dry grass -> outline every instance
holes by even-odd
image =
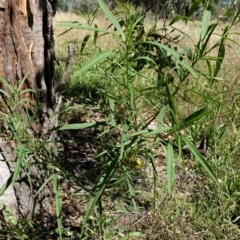
[[[88,21],[86,20],[87,16],[84,18],[73,13],[69,12],[57,12],[57,13],[54,18],[53,23],[55,29],[55,33],[56,51],[60,53],[65,53],[67,48],[67,43],[70,41],[75,41],[81,44],[83,40],[84,37],[89,34],[93,37],[93,33],[94,32],[85,30],[77,29],[73,29],[65,34],[59,37],[57,36],[67,30],[67,28],[63,27],[56,26],[57,23],[63,21],[76,21],[82,24],[88,24]],[[97,44],[103,51],[111,48],[117,46],[116,41],[117,40],[113,37],[109,35],[105,35],[98,39]],[[103,16],[98,15],[100,16],[94,20],[94,24],[95,24],[101,29],[105,29],[110,25],[106,18]],[[98,34],[101,35],[101,33]]]

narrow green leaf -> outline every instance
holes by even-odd
[[[229,30],[229,26],[225,27],[225,28],[223,32],[222,37],[219,48],[218,52],[218,56],[217,57],[215,69],[213,75],[213,77],[216,77],[221,67],[222,63],[224,59],[225,53],[225,41],[226,41]]]
[[[218,56],[216,62],[215,68],[214,70],[213,77],[214,79],[217,75],[222,65],[223,59],[224,61],[225,52],[225,48],[224,43],[220,43],[222,44],[219,47]]]
[[[176,134],[177,136],[177,140],[178,150],[178,154],[179,152],[178,157],[181,159],[183,159],[183,149],[182,151],[183,147],[182,142],[182,137],[181,133]]]
[[[123,40],[124,42],[125,40],[125,36],[123,31],[119,23],[115,17],[106,5],[102,0],[97,0],[101,8],[105,14],[108,18],[109,20],[113,25],[119,32]]]
[[[29,70],[25,75],[23,79],[21,81],[17,90],[18,93],[21,89],[25,81],[26,80],[29,73]]]
[[[89,34],[87,35],[83,38],[83,40],[81,45],[80,54],[82,55],[84,49],[91,35]]]
[[[3,195],[7,188],[16,181],[17,177],[21,170],[21,166],[23,158],[23,148],[21,147],[19,147],[18,152],[16,158],[16,166],[13,173],[11,175],[6,182],[2,187],[0,190],[0,196]]]
[[[60,130],[72,130],[83,129],[90,128],[96,125],[96,122],[88,122],[86,123],[72,124],[68,124],[63,126],[58,129]]]
[[[104,52],[99,54],[99,55],[94,58],[93,58],[87,63],[76,72],[73,77],[75,77],[80,74],[87,70],[101,61],[102,61],[113,54],[115,52],[113,51],[107,51],[109,52]]]
[[[7,80],[6,80],[2,77],[0,75],[0,80],[2,81],[5,86],[7,86],[7,87],[10,91],[13,95],[15,92],[15,90],[12,85],[7,82]],[[3,89],[2,92],[4,93]]]
[[[19,91],[19,95],[21,95],[25,93],[35,93],[35,91],[31,89],[26,89],[24,90],[20,92]]]
[[[115,111],[115,100],[113,98],[109,98],[109,104],[111,112],[114,113]]]
[[[174,180],[174,156],[172,144],[168,143],[167,148],[167,176],[168,188],[168,192],[170,192],[171,191]]]
[[[95,31],[94,33],[93,42],[95,46],[98,38],[98,36],[99,32],[97,31]],[[97,24],[94,24],[95,28],[98,28]]]
[[[181,121],[179,125],[183,127],[184,127],[199,120],[203,117],[207,115],[208,114],[208,110],[207,108],[203,108],[193,113],[187,117],[182,121]]]
[[[58,176],[55,172],[55,174],[53,174],[53,185],[55,197],[56,213],[58,229],[59,239],[62,240],[62,219],[61,215],[62,207],[62,203],[60,187],[59,182]]]
[[[141,43],[145,44],[143,43],[155,45],[159,47],[161,49],[163,49],[167,51],[167,53],[171,54],[173,56],[177,59],[179,60],[180,64],[187,68],[190,73],[195,77],[197,77],[197,75],[195,71],[194,70],[184,58],[183,60],[183,57],[173,49],[168,47],[168,46],[162,44],[157,42],[149,41],[145,41]]]
[[[107,33],[115,35],[117,34],[114,32],[103,29],[98,28],[87,25],[86,25],[79,23],[68,21],[70,22],[63,22],[57,23],[57,26],[67,27],[71,28],[58,35],[58,37],[73,29],[77,29],[88,30],[96,32],[96,31],[99,32]]]
[[[169,25],[173,25],[175,23],[181,20],[185,20],[186,18],[186,16],[178,15],[177,16],[173,18],[169,24]]]
[[[134,98],[135,94],[135,90],[134,86],[132,82],[128,81],[128,85],[130,96],[130,108],[133,109],[135,108],[135,103]]]
[[[164,116],[166,112],[167,108],[168,107],[164,106],[160,108],[162,109],[159,111],[158,118],[158,123],[161,124],[164,122]]]
[[[209,25],[211,18],[211,12],[207,10],[205,10],[203,15],[202,26],[200,38],[202,40],[204,39],[208,30]]]
[[[197,10],[198,6],[202,3],[202,0],[194,0],[196,1],[192,1],[194,2],[192,3],[190,8],[187,13],[187,17],[191,17],[193,13]]]
[[[153,65],[157,66],[156,62],[151,58],[149,57],[142,56],[140,57],[134,58],[133,61],[136,62],[140,60],[145,60],[145,61],[153,63]]]
[[[147,134],[149,131],[148,129],[143,129],[145,130],[141,130],[130,135],[129,137],[131,137],[141,135]]]
[[[218,183],[217,179],[216,177],[212,170],[202,155],[198,150],[188,139],[183,136],[182,137],[183,139],[194,156],[197,161],[201,164],[204,169],[213,180],[217,185]]]
[[[105,126],[108,124],[105,121],[103,122],[91,122],[81,123],[71,124],[67,124],[57,128],[51,129],[54,130],[56,129],[61,130],[73,130],[84,129],[94,127]]]
[[[4,90],[0,89],[0,93],[1,93],[7,97],[8,98],[10,98],[10,95],[6,92]]]
[[[203,94],[198,91],[193,90],[189,90],[194,93],[195,93],[195,94],[200,96],[209,101],[209,100],[213,102],[214,103],[220,104],[219,105],[224,107],[229,110],[231,110],[231,108],[227,105],[222,102],[223,101],[219,101],[215,99],[214,100],[214,96],[212,97]]]
[[[218,24],[216,23],[214,24],[209,25],[206,35],[207,37],[203,39],[200,39],[198,44],[197,45],[197,49],[199,49],[200,53],[200,57],[204,55],[205,49],[206,51],[207,46],[209,46],[209,42],[211,38],[213,35],[213,33],[216,28]],[[209,52],[209,49],[208,50]]]
[[[11,175],[1,188],[0,191],[0,196],[2,196],[6,190],[11,184],[13,181],[12,182],[13,176],[13,174],[11,174]]]
[[[207,59],[205,59],[205,60],[207,64],[208,70],[208,74],[211,79],[212,79],[212,69],[210,61]]]
[[[40,187],[34,196],[35,197],[39,194],[48,183],[51,179],[52,181],[53,175],[52,175],[46,180],[45,181]]]
[[[24,148],[20,146],[18,149],[17,155],[16,164],[13,175],[12,183],[14,183],[17,178],[17,177],[21,170],[21,165],[23,160],[23,156]]]
[[[207,108],[202,108],[204,109],[201,109],[188,116],[188,117],[183,120],[175,127],[169,131],[169,134],[173,134],[173,133],[182,129],[199,120],[205,116],[209,113]]]
[[[168,83],[167,82],[165,83],[167,96],[168,97],[169,105],[171,111],[170,112],[172,119],[171,118],[172,124],[172,126],[174,126],[176,122],[176,112],[175,103],[174,103],[172,95],[170,91]]]
[[[122,159],[124,154],[124,148],[125,144],[123,143],[125,143],[127,138],[127,134],[129,129],[130,128],[129,123],[125,123],[123,127],[122,134],[121,133],[120,148],[120,154],[119,158]]]

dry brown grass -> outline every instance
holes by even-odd
[[[65,53],[67,48],[67,42],[71,41],[75,41],[80,43],[82,42],[84,37],[89,34],[93,37],[93,32],[91,31],[79,29],[73,29],[65,34],[61,36],[57,37],[59,35],[68,29],[68,28],[64,27],[56,26],[57,23],[63,21],[76,21],[82,24],[87,24],[87,20],[84,18],[73,13],[69,12],[57,12],[57,13],[54,18],[53,24],[55,29],[55,37],[56,51],[61,53]],[[110,35],[106,35],[99,38],[97,42],[98,46],[104,51],[105,50],[110,49],[116,46],[116,39]],[[105,29],[110,25],[106,18],[103,16],[99,15],[94,21],[94,25],[95,24],[101,29]],[[100,32],[99,35],[101,34]]]

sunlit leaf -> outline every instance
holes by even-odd
[[[98,63],[102,61],[113,54],[115,52],[113,51],[107,51],[109,52],[105,52],[101,53],[95,57],[93,58],[77,71],[74,75],[74,77],[75,77],[80,74],[87,70]]]
[[[203,168],[213,180],[217,185],[218,183],[217,179],[216,177],[212,170],[202,155],[198,150],[186,137],[182,136],[183,139],[187,145],[187,146],[194,156],[197,161],[201,164]]]
[[[121,27],[118,21],[106,5],[102,0],[97,0],[101,8],[110,21],[113,25],[119,32],[123,40],[124,42],[125,40],[125,36]]]

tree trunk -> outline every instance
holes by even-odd
[[[51,117],[54,113],[58,112],[61,102],[61,98],[54,88],[54,48],[52,20],[56,10],[56,0],[0,0],[0,76],[4,78],[10,85],[19,88],[23,78],[27,77],[20,89],[26,89],[26,91],[18,95],[18,101],[27,99],[26,105],[20,104],[15,107],[11,106],[14,95],[6,84],[2,81],[0,86],[2,90],[0,98],[0,112],[8,116],[14,116],[15,113],[21,115],[21,122],[29,122],[29,119],[36,114],[36,120],[25,129],[25,133],[31,135],[32,139],[37,138],[46,141],[56,138],[56,132],[48,131],[58,125],[57,117]],[[50,200],[53,194],[50,184],[46,185],[39,195],[35,196],[36,192],[45,181],[49,175],[41,162],[41,156],[33,153],[35,157],[29,162],[27,167],[21,162],[21,170],[18,174],[13,186],[9,186],[7,190],[0,198],[1,203],[7,205],[16,217],[32,219],[35,210],[39,212],[44,213],[48,212],[52,204]],[[9,138],[6,134],[14,136],[13,131],[19,130],[8,126],[8,119],[2,126],[4,134],[1,136],[0,145],[2,158],[0,176],[0,186],[3,186],[7,179],[12,180],[13,176],[12,174],[16,169],[19,152],[12,152],[8,149],[21,149],[21,141],[14,140],[9,142]],[[15,158],[16,161],[5,162],[11,158]],[[31,88],[34,92],[27,90]],[[10,200],[8,204],[5,199]],[[32,140],[36,144],[36,140]],[[26,156],[23,157],[27,161]]]

